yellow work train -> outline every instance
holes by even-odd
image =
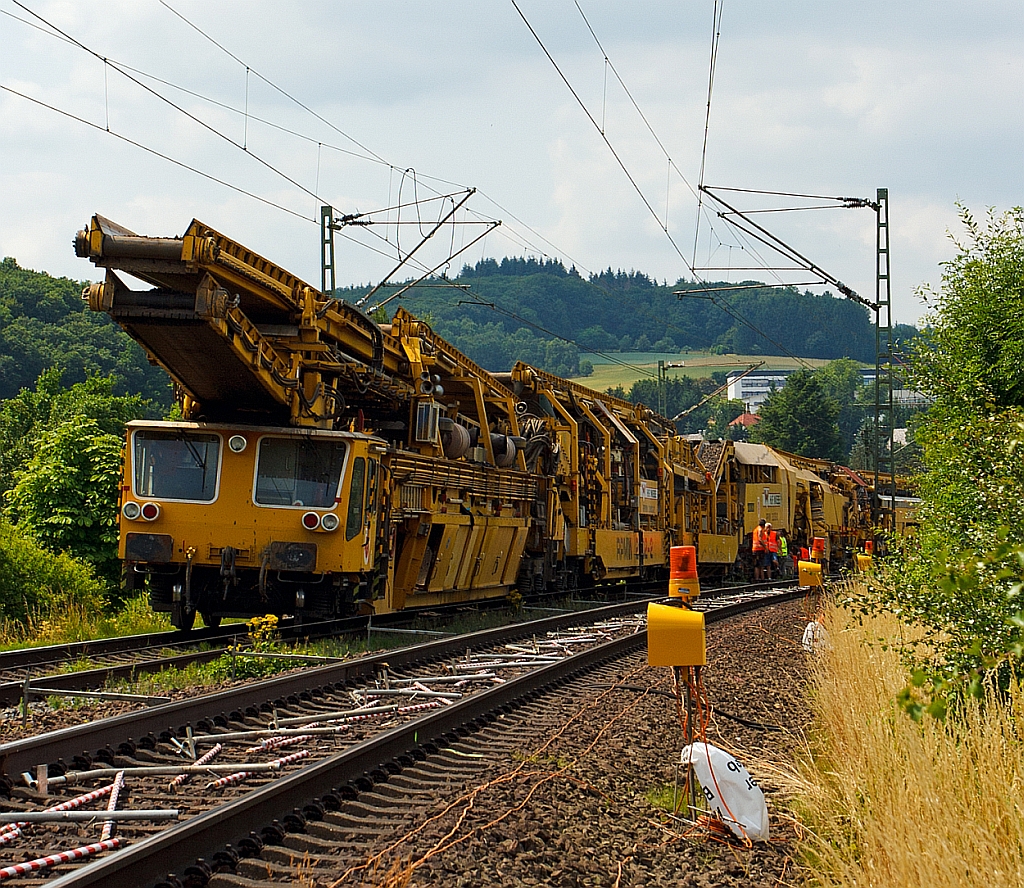
[[[648,408],[591,390],[520,362],[507,374],[490,374],[402,308],[383,326],[195,220],[176,238],[144,238],[97,215],[76,239],[76,252],[108,271],[85,295],[93,309],[108,313],[168,372],[178,387],[183,422],[134,422],[129,425],[120,502],[120,547],[129,587],[149,589],[155,609],[171,612],[174,625],[188,629],[199,612],[210,626],[224,617],[275,613],[314,618],[425,607],[531,592],[568,591],[597,584],[666,578],[670,546],[696,545],[702,572],[742,569],[751,529],[764,516],[799,541],[824,536],[834,563],[872,533],[875,494],[858,475],[835,466],[741,443],[698,444],[678,435],[671,422]],[[131,291],[119,271],[152,284],[151,291]]]

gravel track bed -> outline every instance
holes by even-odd
[[[672,700],[660,694],[644,694],[643,688],[670,690],[671,670],[647,668],[644,655],[560,690],[557,700],[531,703],[326,815],[322,821],[310,821],[304,834],[291,834],[265,848],[260,859],[243,860],[234,874],[215,875],[210,888],[239,888],[270,884],[378,886],[617,886],[750,886],[768,888],[794,882],[794,828],[781,810],[770,764],[786,760],[800,743],[809,718],[805,695],[806,659],[799,642],[807,619],[800,601],[737,617],[709,629],[705,683],[711,704],[721,710],[708,729],[708,741],[734,752],[768,793],[773,838],[750,849],[691,832],[648,801],[647,793],[672,784],[682,739]],[[771,733],[730,720],[723,713],[785,730]],[[592,688],[618,681],[630,686],[629,691]]]

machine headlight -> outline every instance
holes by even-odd
[[[337,530],[340,524],[340,520],[336,514],[328,512],[322,515],[320,519],[320,525],[322,530],[329,532]]]

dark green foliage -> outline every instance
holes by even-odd
[[[18,524],[18,532],[31,537],[54,552],[67,552],[94,565],[101,576],[113,583],[118,578],[116,519],[117,490],[126,422],[144,415],[146,403],[138,396],[113,396],[114,379],[91,376],[65,390],[59,369],[43,372],[34,391],[25,389],[0,405],[0,488],[7,517]]]
[[[708,379],[699,380],[685,376],[666,379],[664,385],[664,416],[671,418],[695,406],[712,390]],[[626,398],[634,403],[641,403],[656,410],[661,410],[661,405],[658,380],[653,379],[642,379],[634,382]],[[709,409],[705,407],[692,412],[678,422],[677,427],[682,431],[697,431],[706,425]]]
[[[723,397],[718,397],[709,402],[710,416],[708,423],[708,438],[727,438],[733,440],[746,440],[748,436],[746,428],[741,425],[730,426],[731,422],[747,411],[743,401],[737,400],[730,400]]]
[[[827,396],[834,400],[839,406],[837,421],[841,441],[840,458],[844,460],[849,454],[864,421],[866,413],[865,403],[868,397],[873,398],[874,386],[864,386],[858,363],[847,359],[834,360],[816,372],[816,378]]]
[[[14,396],[0,403],[0,504],[4,494],[13,487],[18,473],[39,449],[45,435],[66,423],[74,424],[86,419],[94,421],[99,430],[122,439],[126,422],[145,416],[147,404],[139,395],[119,396],[113,394],[115,383],[112,377],[89,376],[86,380],[64,388],[61,370],[54,368],[41,373],[34,390],[23,389]]]
[[[45,549],[19,529],[0,517],[0,617],[21,621],[33,610],[46,613],[76,605],[98,610],[102,599],[102,584],[96,579],[90,566],[65,554],[55,554]]]
[[[18,472],[16,484],[8,496],[8,515],[22,532],[37,540],[53,552],[64,552],[95,565],[99,573],[113,582],[119,574],[117,555],[117,496],[121,464],[122,437],[103,432],[96,420],[80,417],[46,430],[37,437],[37,448],[31,458]]]
[[[14,397],[21,389],[32,385],[42,372],[51,367],[62,369],[66,383],[82,382],[90,374],[113,375],[117,393],[139,393],[152,403],[156,415],[166,411],[172,400],[167,374],[160,369],[150,366],[141,348],[104,314],[91,311],[81,297],[83,283],[20,268],[14,258],[5,258],[0,263],[0,400]]]
[[[874,324],[867,310],[851,301],[789,289],[719,290],[708,300],[704,285],[681,280],[673,286],[659,284],[643,273],[606,270],[585,280],[573,269],[566,270],[558,260],[506,259],[464,267],[456,282],[469,286],[469,290],[437,288],[413,290],[403,298],[407,308],[418,316],[431,315],[433,328],[488,370],[505,371],[519,358],[561,375],[566,368],[576,368],[579,356],[573,352],[557,353],[552,364],[541,343],[560,337],[597,352],[650,349],[672,353],[684,347],[721,353],[786,354],[833,359],[847,357],[864,361],[874,361]],[[366,287],[337,291],[338,296],[353,301],[366,292]],[[745,317],[763,336],[721,307]],[[678,298],[677,290],[693,291],[693,298]]]
[[[760,421],[750,430],[750,440],[803,456],[833,460],[838,459],[842,451],[842,443],[837,422],[840,411],[839,403],[829,395],[815,373],[807,370],[799,370],[788,378],[783,388],[771,393],[759,410]]]

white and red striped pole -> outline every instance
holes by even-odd
[[[47,808],[43,810],[48,813],[71,810],[103,797],[112,792],[114,784],[109,785]],[[0,828],[0,846],[11,840],[3,838],[9,832],[19,830],[28,824],[25,822],[13,822]]]
[[[45,869],[49,867],[82,859],[104,851],[118,849],[123,841],[117,837],[91,844],[56,854],[0,869],[0,880],[6,879]]]
[[[108,813],[116,811],[120,792],[124,784],[124,771],[120,771],[116,776],[113,783],[107,808]],[[104,821],[100,839],[101,843],[102,842],[112,839],[116,823],[113,819]]]
[[[206,764],[213,760],[224,748],[221,743],[217,743],[207,752],[193,763],[192,767],[198,767]],[[182,773],[173,778],[170,782],[169,789],[173,790],[176,787],[184,783],[189,777],[189,773]]]
[[[261,743],[245,750],[245,754],[251,754],[271,749],[281,748],[296,745],[312,739],[312,735],[305,734],[288,737],[273,737],[264,739]]]

